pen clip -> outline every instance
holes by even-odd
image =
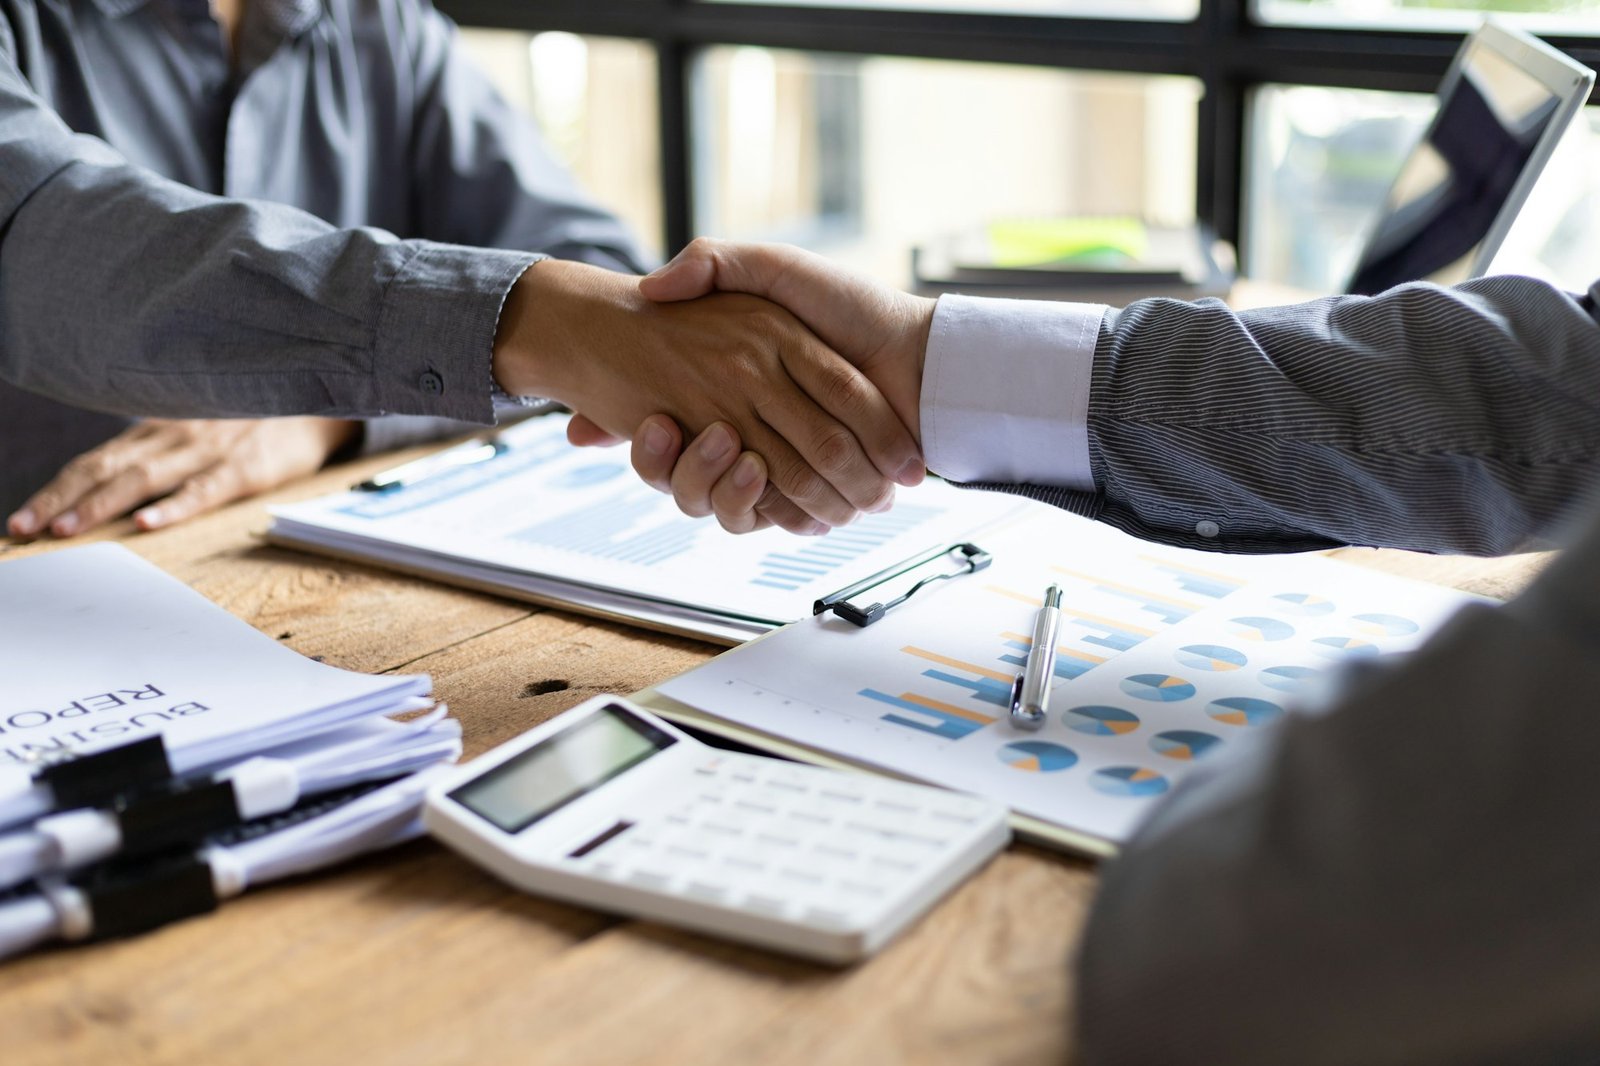
[[[371,478],[352,486],[353,491],[370,492],[389,492],[410,487],[435,477],[494,459],[508,451],[508,445],[497,435],[491,435],[444,450],[378,473]]]
[[[819,615],[829,611],[859,627],[866,627],[881,619],[888,610],[905,602],[918,591],[929,584],[982,570],[992,563],[992,555],[972,543],[959,543],[945,548],[936,548],[871,575],[845,588],[815,601],[812,615]],[[887,602],[875,602],[865,606],[858,606],[849,601],[867,591],[939,559],[949,559],[960,568],[950,572],[931,575],[919,581],[899,596]]]

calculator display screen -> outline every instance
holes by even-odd
[[[606,708],[585,718],[454,790],[449,797],[507,833],[516,833],[676,743],[676,739],[651,724],[619,708]]]

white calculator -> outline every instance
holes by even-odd
[[[871,954],[1005,845],[1010,836],[1004,807],[985,799],[897,781],[713,749],[617,696],[602,696],[587,702],[458,768],[429,791],[425,811],[426,826],[434,836],[520,889],[597,908],[652,919],[837,964]]]

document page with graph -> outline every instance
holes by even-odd
[[[989,569],[930,586],[865,630],[826,615],[789,627],[658,686],[656,692],[701,714],[801,748],[1006,802],[1014,812],[1111,844],[1125,839],[1151,804],[1197,762],[1214,757],[1295,708],[1340,662],[1412,649],[1469,597],[1466,593],[1394,577],[1314,556],[1221,555],[1155,546],[1066,513],[1033,513],[985,541],[995,560]],[[1026,660],[1034,618],[1047,585],[1063,589],[1055,678],[1045,726],[1031,733],[1012,726],[1007,713],[1012,682]]]
[[[469,577],[479,587],[536,593],[578,609],[605,607],[607,612],[735,643],[810,614],[812,601],[928,549],[961,541],[998,519],[1037,506],[1014,497],[958,490],[933,479],[914,489],[900,488],[893,511],[862,518],[823,537],[801,538],[775,528],[741,536],[726,533],[714,520],[689,518],[667,497],[637,480],[625,450],[576,449],[565,440],[566,416],[544,416],[513,426],[497,436],[499,451],[486,460],[453,465],[445,452],[438,470],[384,491],[353,491],[276,509],[270,537],[277,542],[367,559],[442,578]]]

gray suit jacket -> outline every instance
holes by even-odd
[[[1222,1066],[1600,1063],[1600,790],[1593,758],[1600,744],[1600,510],[1582,537],[1527,593],[1505,607],[1469,607],[1419,653],[1350,675],[1332,705],[1308,709],[1183,780],[1105,870],[1079,958],[1077,1015],[1084,1061],[1095,1066],[1194,1063]],[[1243,551],[1349,542],[1497,553],[1562,539],[1560,523],[1590,491],[1600,471],[1600,336],[1594,295],[1576,299],[1520,278],[1490,278],[1447,291],[1423,286],[1242,316],[1218,307],[1139,303],[1108,322],[1097,351],[1090,427],[1099,495],[1019,488],[1160,540]],[[1212,539],[1194,532],[1207,519],[1221,527]]]
[[[1317,549],[1352,544],[1495,555],[1538,547],[1600,472],[1600,280],[1581,298],[1528,278],[1496,275],[1448,289],[1416,282],[1373,297],[1337,297],[1240,314],[1215,301],[1143,300],[1104,317],[1095,352],[1087,422],[1095,493],[1025,485],[981,486],[1024,494],[1103,521],[1139,536],[1196,548],[1243,552]]]

